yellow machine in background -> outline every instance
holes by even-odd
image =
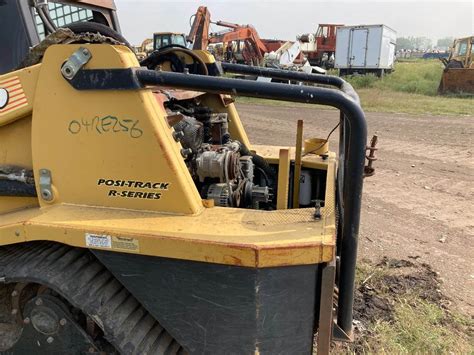
[[[139,62],[126,41],[112,28],[119,29],[112,1],[97,1],[34,3],[36,13],[24,2],[6,0],[0,20],[24,17],[17,25],[19,30],[30,31],[34,26],[23,27],[24,22],[40,23],[47,36],[39,45],[24,43],[26,57],[20,61],[0,63],[0,352],[14,353],[201,354],[312,354],[316,335],[318,353],[327,354],[331,340],[352,340],[352,309],[367,125],[356,94],[341,78],[259,68],[216,62],[207,51],[191,51],[179,45],[156,51]],[[329,149],[327,139],[303,139],[303,121],[298,121],[296,147],[251,145],[233,102],[235,94],[332,106],[341,110],[339,159]],[[334,88],[256,82],[224,78],[223,71],[246,74],[325,85]],[[75,12],[86,21],[56,29],[64,11]]]
[[[438,90],[439,94],[454,93],[467,93],[474,94],[474,36],[461,38],[454,41],[449,58],[444,60],[443,63],[445,67]]]
[[[153,50],[153,39],[148,38],[143,41],[140,46],[136,46],[135,48],[135,52],[138,60],[142,60],[146,58]]]

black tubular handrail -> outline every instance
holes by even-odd
[[[338,108],[341,112],[342,129],[345,137],[344,142],[340,142],[340,151],[345,152],[343,166],[343,216],[341,257],[337,322],[340,328],[348,334],[352,334],[352,319],[354,295],[354,285],[361,203],[367,132],[366,120],[359,103],[358,96],[349,84],[337,77],[291,72],[287,75],[288,79],[336,86],[339,90],[328,88],[277,83],[272,83],[190,74],[149,70],[142,68],[131,68],[127,69],[80,69],[69,83],[77,90],[135,90],[149,86],[159,86],[221,94],[225,94],[332,106]],[[267,76],[275,70],[243,66],[249,69],[244,73],[249,73],[257,70]],[[299,77],[303,75],[307,80],[295,79],[295,75]],[[282,74],[278,71],[276,78],[282,78]],[[230,68],[225,63],[224,67]]]
[[[327,85],[336,87],[353,98],[355,101],[360,102],[359,97],[351,85],[340,77],[328,75],[316,74],[272,68],[253,66],[221,62],[220,65],[224,72],[259,76],[282,80],[292,80],[300,82]]]

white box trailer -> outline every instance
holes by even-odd
[[[393,70],[395,56],[396,36],[396,32],[388,26],[382,25],[359,25],[357,26],[345,26],[337,28],[335,58],[335,68],[339,68],[339,75],[347,75],[355,73],[365,74],[366,73],[374,73],[380,76]]]

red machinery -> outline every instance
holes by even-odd
[[[232,25],[221,21],[217,21],[217,25],[230,28],[230,30],[211,34],[209,37],[209,43],[212,44],[223,43],[226,50],[226,54],[225,59],[229,61],[233,60],[247,64],[257,65],[262,64],[264,56],[268,51],[266,46],[259,36],[255,28],[249,25],[240,25],[232,24]],[[237,43],[235,47],[231,44],[234,42]]]
[[[210,19],[210,13],[206,6],[200,6],[194,16],[194,20],[189,34],[187,37],[187,41],[193,43],[193,49],[199,49],[197,50],[207,49],[209,38],[209,27],[211,22]]]
[[[257,65],[262,64],[264,56],[269,50],[264,41],[259,36],[254,27],[250,25],[242,25],[221,21],[212,22],[210,18],[210,13],[206,7],[200,6],[195,15],[187,41],[193,42],[193,49],[206,49],[209,44],[214,44],[223,43],[224,59],[228,61],[234,61]],[[228,28],[228,30],[209,34],[209,27],[211,23]]]
[[[310,35],[304,35],[299,37],[302,42],[306,42],[306,46],[303,47],[303,52],[306,57],[311,65],[324,66],[326,60],[325,58],[329,59],[333,55],[335,54],[336,42],[336,32],[337,28],[343,26],[342,24],[319,24],[318,28],[314,37],[314,42],[311,41]]]

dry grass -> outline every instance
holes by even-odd
[[[413,94],[383,89],[369,88],[371,89],[361,89],[357,90],[360,97],[363,109],[368,112],[383,112],[396,113],[419,114],[441,115],[445,116],[454,115],[465,115],[474,116],[474,98],[468,98],[449,97],[435,96],[430,96],[418,94]]]
[[[455,115],[465,115],[474,116],[474,96],[437,96],[436,93],[442,73],[442,67],[440,62],[436,60],[419,60],[410,62],[397,63],[395,71],[381,79],[372,75],[345,77],[354,87],[359,94],[363,109],[368,112],[379,112],[440,115],[446,116]],[[311,107],[311,105],[288,102],[239,97],[236,102],[296,107],[297,106]]]
[[[356,331],[356,342],[348,345],[341,345],[333,349],[333,353],[381,354],[474,354],[474,343],[473,332],[474,322],[468,318],[452,311],[447,307],[448,301],[439,291],[439,281],[437,275],[426,264],[416,264],[402,260],[386,260],[376,265],[365,262],[359,263],[356,282],[357,286],[354,318],[359,321]]]

